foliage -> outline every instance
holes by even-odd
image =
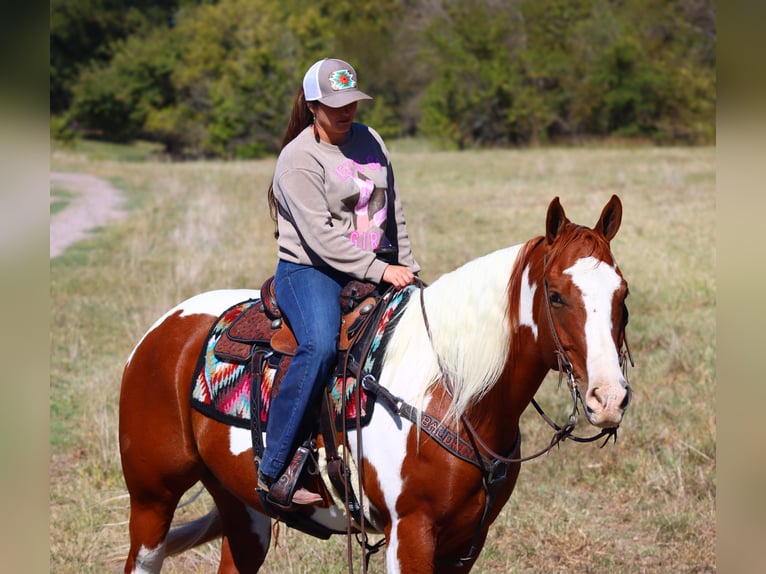
[[[692,143],[711,140],[713,136],[715,107],[715,74],[709,54],[700,52],[694,58],[694,50],[700,49],[694,35],[704,36],[711,31],[692,30],[677,4],[663,0],[654,0],[650,2],[632,2],[625,7],[631,12],[631,21],[621,21],[614,17],[609,22],[616,30],[591,61],[582,86],[584,97],[579,99],[578,110],[584,130],[590,133],[646,136],[662,142],[681,141]]]
[[[238,158],[255,157],[278,150],[294,95],[306,68],[320,57],[333,56],[351,60],[374,101],[359,107],[360,120],[371,123],[386,136],[427,136],[455,148],[545,143],[562,138],[617,135],[666,142],[706,143],[715,138],[715,8],[712,0],[514,0],[380,0],[376,1],[324,0],[308,3],[297,0],[172,0],[158,1],[56,0],[51,7],[51,112],[80,132],[120,142],[138,137],[163,142],[170,153],[180,156]]]
[[[206,0],[52,0],[50,7],[50,78],[51,110],[52,114],[60,114],[71,106],[72,92],[81,71],[93,64],[109,62],[114,55],[114,46],[135,34],[142,35],[154,28],[165,28],[171,24],[173,16],[180,7],[200,3]]]
[[[114,56],[108,65],[93,65],[83,71],[73,90],[74,98],[71,113],[83,130],[97,131],[107,134],[113,141],[128,141],[143,135],[144,127],[153,111],[171,104],[174,99],[174,90],[171,84],[171,74],[177,60],[166,35],[155,32],[148,36],[133,36],[114,47]]]
[[[437,72],[429,85],[424,98],[422,128],[425,133],[455,144],[462,149],[468,142],[482,143],[496,140],[503,135],[497,131],[503,129],[503,118],[511,99],[510,82],[513,75],[511,62],[516,42],[513,30],[519,28],[515,21],[515,11],[510,4],[504,11],[491,10],[492,1],[476,2],[469,0],[459,0],[445,3],[444,11],[428,25],[426,50]]]
[[[463,147],[468,144],[534,143],[564,136],[601,135],[639,136],[662,141],[709,142],[713,136],[715,97],[715,71],[706,45],[712,30],[689,26],[689,21],[701,19],[699,13],[686,10],[669,0],[617,3],[600,0],[524,0],[514,3],[498,3],[491,0],[443,0],[443,12],[430,23],[428,40],[433,68],[438,70],[429,86],[423,106],[423,131]]]
[[[148,127],[161,129],[169,134],[175,134],[188,153],[200,156],[247,157],[269,148],[281,127],[281,120],[287,112],[293,86],[287,79],[293,77],[288,60],[279,57],[286,47],[280,40],[280,25],[269,10],[252,9],[239,0],[201,8],[196,17],[181,20],[175,32],[180,48],[179,61],[172,78],[178,99],[174,105],[157,111]]]

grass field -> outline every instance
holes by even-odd
[[[711,148],[584,148],[433,153],[418,144],[394,142],[391,147],[415,253],[427,282],[471,259],[543,233],[547,204],[557,194],[572,221],[592,225],[612,192],[620,195],[624,206],[623,225],[612,246],[631,291],[629,336],[637,368],[629,372],[635,395],[616,444],[603,448],[566,442],[559,450],[523,466],[515,493],[494,525],[474,571],[483,573],[534,572],[715,572],[716,419],[715,388],[715,150]],[[109,180],[128,195],[129,216],[51,261],[51,424],[50,527],[51,571],[62,574],[118,571],[127,545],[128,502],[121,475],[117,441],[117,407],[121,369],[133,346],[156,318],[185,297],[213,288],[257,287],[276,265],[276,249],[264,195],[273,170],[274,160],[235,163],[142,161],[138,151],[54,150],[51,160],[52,171],[83,171]],[[346,538],[321,541],[283,528],[264,573],[342,572],[346,569]],[[166,562],[166,572],[216,572],[217,548],[210,544]],[[538,392],[538,400],[561,419],[567,415],[567,395],[551,377]],[[550,433],[532,411],[521,420],[527,452],[547,443]],[[180,521],[202,513],[211,503],[202,495],[179,511]],[[372,557],[371,572],[385,572],[385,558]]]

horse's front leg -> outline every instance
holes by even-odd
[[[438,570],[435,563],[436,539],[432,521],[424,512],[420,512],[399,518],[392,523],[391,532],[387,543],[386,562],[388,574],[432,574]]]

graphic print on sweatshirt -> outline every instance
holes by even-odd
[[[388,205],[387,193],[385,188],[376,186],[374,181],[360,172],[350,178],[359,192],[346,199],[346,204],[353,207],[353,218],[355,230],[349,236],[350,241],[360,249],[368,251],[385,252],[391,250],[391,245],[385,234]]]

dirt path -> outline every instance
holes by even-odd
[[[50,258],[58,256],[69,246],[76,242],[91,236],[93,229],[104,225],[125,215],[122,205],[123,199],[122,193],[106,181],[91,175],[75,173],[67,173],[51,172],[50,177],[51,187],[58,187],[72,191],[75,195],[63,210],[50,217]],[[52,194],[51,201],[55,201]]]

